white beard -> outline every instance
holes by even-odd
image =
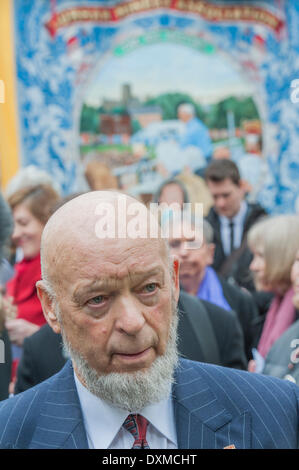
[[[65,353],[71,358],[76,369],[80,377],[89,391],[101,399],[123,409],[133,412],[138,412],[148,405],[161,401],[169,396],[174,378],[174,371],[178,363],[177,340],[177,332],[178,316],[176,303],[174,297],[172,297],[172,306],[173,314],[169,333],[169,337],[165,354],[156,358],[148,370],[129,373],[111,373],[104,375],[99,375],[97,371],[89,365],[82,355],[73,349],[67,340],[61,324],[61,330],[64,346]],[[60,312],[56,311],[58,318],[60,318]]]

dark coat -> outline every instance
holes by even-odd
[[[210,210],[206,218],[213,228],[214,234],[213,242],[215,245],[215,251],[213,267],[218,273],[223,275],[225,278],[230,279],[239,285],[245,287],[249,290],[254,290],[254,286],[249,269],[252,258],[252,254],[247,246],[246,241],[247,234],[249,230],[256,221],[267,214],[265,210],[259,204],[253,203],[247,203],[248,207],[243,229],[242,242],[240,249],[236,250],[228,257],[225,255],[221,239],[220,224],[219,217],[213,206]]]
[[[274,342],[265,359],[265,365],[263,370],[263,374],[287,379],[299,384],[299,313],[297,310],[297,320]]]
[[[241,327],[235,312],[226,310],[216,305],[206,301],[201,300],[182,291],[181,292],[179,302],[180,319],[178,327],[179,342],[178,346],[180,355],[186,358],[202,362],[214,363],[220,365],[240,369],[246,369],[247,363],[244,351],[244,338],[242,332]],[[211,355],[207,356],[203,350],[203,337],[208,334],[208,331],[204,330],[202,325],[198,325],[198,336],[196,333],[194,325],[192,325],[190,317],[197,308],[197,315],[204,315],[202,308],[204,308],[210,322],[218,348],[219,360],[212,360]]]
[[[17,378],[15,388],[15,394],[16,394],[28,389],[41,382],[58,372],[62,368],[66,361],[66,359],[63,354],[62,339],[60,334],[55,334],[50,326],[47,324],[40,328],[37,332],[25,339],[23,345],[23,352],[17,370]]]
[[[201,301],[181,291],[179,302],[179,323],[178,328],[179,342],[178,346],[180,355],[189,359],[204,362],[213,362],[219,365],[246,370],[247,366],[246,358],[244,352],[244,341],[242,331],[236,315],[208,302]],[[49,325],[44,325],[40,330],[24,340],[23,354],[18,367],[15,394],[19,393],[41,382],[57,372],[62,368],[66,360],[62,353],[62,340],[60,335],[54,333]],[[202,342],[209,333],[202,330],[204,324],[193,318],[197,314],[202,316],[206,314],[217,343],[216,352],[212,350],[209,355],[206,354]],[[220,357],[218,361],[213,361],[216,354]]]
[[[239,321],[243,331],[245,351],[247,359],[248,360],[252,359],[252,354],[251,350],[254,345],[254,325],[258,316],[258,310],[255,302],[251,294],[245,292],[239,287],[232,285],[224,279],[219,277],[220,282],[223,290],[223,294],[226,299],[228,303],[237,315]]]
[[[8,393],[9,385],[11,378],[12,364],[11,343],[10,343],[7,331],[4,329],[0,334],[0,340],[1,342],[0,347],[0,401],[8,398]],[[2,357],[3,352],[4,354],[4,358]],[[3,359],[5,362],[1,362]]]

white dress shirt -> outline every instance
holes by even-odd
[[[219,216],[220,224],[220,230],[222,243],[225,255],[227,256],[231,253],[230,246],[230,221],[234,222],[233,223],[234,231],[234,250],[240,247],[242,241],[243,229],[246,215],[247,211],[247,203],[243,200],[240,207],[239,211],[231,220],[227,217],[223,216]]]
[[[82,385],[74,372],[76,385],[82,410],[89,448],[98,449],[130,449],[135,441],[131,433],[122,426],[125,420],[130,412],[114,406],[98,398]],[[151,449],[177,449],[177,439],[172,400],[170,396],[168,398],[158,403],[147,406],[140,412],[149,422],[146,435],[147,441]]]

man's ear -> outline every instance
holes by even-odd
[[[55,311],[55,301],[51,297],[48,292],[43,283],[43,281],[38,281],[36,284],[37,292],[39,299],[41,303],[44,315],[48,323],[51,327],[55,333],[60,333],[61,331],[60,325],[57,317]]]
[[[240,179],[240,181],[239,186],[242,191],[242,192],[244,195],[252,190],[252,187],[248,181],[244,179]]]
[[[177,256],[172,256],[172,260],[173,274],[172,272],[173,280],[172,278],[173,281],[175,297],[176,301],[178,301],[180,292],[179,275],[179,260]]]
[[[212,265],[214,260],[215,249],[215,245],[214,243],[210,243],[208,244],[207,245],[207,252],[208,258],[207,263],[208,265]]]

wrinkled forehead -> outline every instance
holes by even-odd
[[[164,245],[156,239],[134,240],[127,239],[123,240],[103,240],[93,244],[83,244],[80,242],[73,251],[67,249],[64,256],[60,258],[56,275],[61,286],[84,286],[88,287],[96,284],[104,287],[117,288],[124,285],[136,285],[147,279],[151,276],[159,277],[163,283],[165,278],[169,278],[170,270],[169,260]]]
[[[126,238],[100,239],[93,234],[86,235],[86,232],[78,232],[60,242],[53,251],[44,253],[45,264],[48,275],[57,279],[62,278],[70,279],[77,276],[89,276],[97,278],[105,276],[119,279],[130,276],[149,270],[159,269],[167,269],[169,265],[169,259],[168,252],[165,240],[157,238],[140,238],[134,239]]]
[[[104,200],[89,195],[89,197],[81,198],[74,203],[68,204],[52,216],[44,231],[42,243],[42,266],[44,271],[55,270],[58,266],[61,272],[70,266],[74,269],[78,269],[85,265],[90,265],[95,259],[99,263],[106,263],[120,266],[130,262],[141,263],[142,259],[155,256],[165,261],[167,257],[165,240],[161,238],[160,230],[157,218],[150,214],[146,207],[137,201],[120,196],[111,200]]]
[[[161,286],[170,281],[170,270],[165,259],[154,252],[143,252],[137,248],[128,252],[123,256],[118,257],[117,255],[111,256],[108,254],[103,255],[99,261],[96,259],[89,263],[82,264],[74,277],[73,282],[69,283],[71,279],[72,273],[68,277],[68,282],[76,292],[82,288],[108,288],[114,290],[126,286],[135,287],[146,281],[159,281]]]

